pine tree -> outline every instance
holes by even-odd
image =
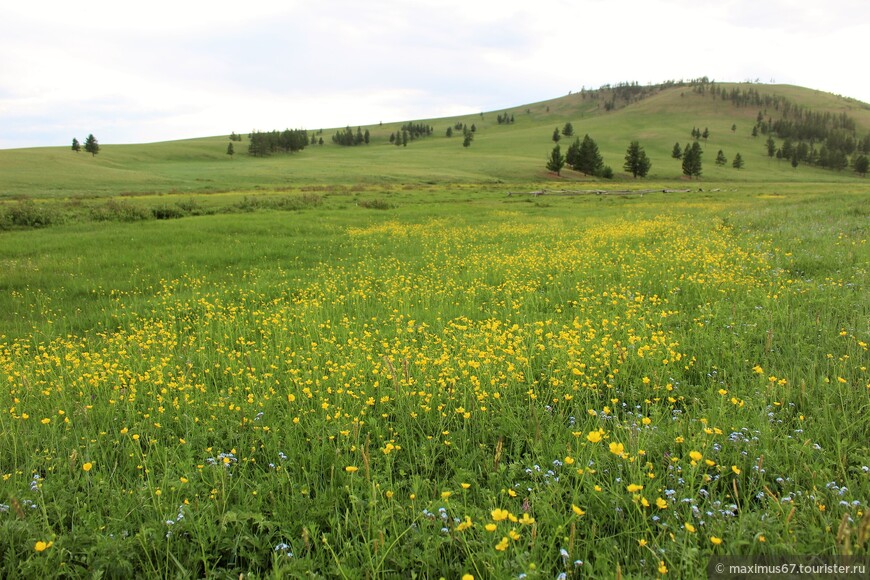
[[[91,153],[93,157],[100,151],[100,147],[97,140],[93,134],[89,134],[84,144],[84,148],[86,152]]]
[[[651,167],[651,163],[644,150],[640,145],[638,141],[632,141],[626,151],[624,169],[632,174],[634,178],[641,177],[646,177]]]
[[[560,146],[556,145],[552,151],[546,165],[547,170],[556,172],[559,177],[561,170],[565,165],[566,161],[565,155],[562,155]]]
[[[553,133],[552,136],[552,140],[557,143],[561,139],[561,135],[558,127],[556,128],[555,128]]]
[[[720,149],[717,154],[716,160],[715,161],[716,165],[723,166],[727,164],[727,159],[724,154],[724,152]]]
[[[690,147],[687,146],[683,153],[682,170],[684,175],[691,177],[696,177],[700,178],[702,173],[702,163],[701,159],[703,152],[699,143],[695,140]]]
[[[72,142],[71,149],[72,150],[78,153],[81,149],[81,146],[77,138],[73,138]]]
[[[601,171],[603,167],[603,160],[600,154],[596,142],[586,133],[580,147],[577,159],[577,163],[573,168],[584,173],[584,175],[598,175]]]
[[[865,155],[858,155],[853,162],[853,167],[855,172],[865,176],[870,168],[870,159]]]
[[[231,160],[232,159],[235,152],[232,140],[228,145],[227,147],[226,154],[230,156]]]
[[[738,152],[735,156],[733,161],[732,163],[732,167],[739,170],[743,168],[744,166],[744,162],[742,157],[740,153]]]
[[[767,149],[767,153],[769,157],[774,157],[777,151],[776,144],[772,136],[768,136],[766,143]]]
[[[680,145],[679,142],[676,142],[672,150],[672,158],[677,159],[681,159],[682,157],[682,150]]]
[[[574,135],[574,131],[573,126],[570,122],[566,122],[562,130],[562,135],[568,137],[572,136]]]

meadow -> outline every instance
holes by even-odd
[[[638,195],[508,196],[509,187],[488,182],[259,192],[184,193],[179,219],[95,219],[102,200],[35,200],[89,219],[64,219],[44,228],[0,232],[3,277],[0,328],[0,567],[5,577],[203,577],[389,577],[458,578],[703,577],[711,555],[867,555],[870,547],[870,361],[869,194],[860,181],[831,182],[704,184],[705,191]],[[167,196],[117,197],[122,209],[167,207]]]

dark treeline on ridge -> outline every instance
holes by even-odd
[[[864,160],[870,152],[870,133],[859,135],[856,120],[844,112],[814,111],[781,95],[763,93],[752,87],[747,88],[737,87],[726,88],[713,82],[694,84],[693,92],[703,95],[708,94],[715,98],[729,101],[736,107],[760,107],[752,133],[753,137],[759,134],[769,135],[765,144],[768,156],[791,161],[793,166],[803,163],[829,169],[842,170],[851,166],[860,173],[865,164]],[[782,139],[782,143],[777,147],[774,137]]]

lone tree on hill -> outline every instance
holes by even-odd
[[[702,161],[701,159],[703,151],[699,143],[696,141],[692,143],[691,147],[686,147],[683,154],[682,167],[683,174],[691,178],[694,177],[700,178],[702,173]]]
[[[624,169],[632,174],[634,178],[641,177],[646,177],[651,167],[651,162],[646,154],[644,149],[640,146],[638,141],[632,141],[626,151]]]
[[[72,143],[71,150],[72,150],[78,153],[81,150],[81,146],[77,138],[73,138]]]
[[[231,160],[232,159],[235,152],[234,147],[232,142],[230,142],[227,147],[226,154],[230,156]]]
[[[570,122],[566,122],[562,130],[562,134],[566,137],[570,137],[574,135],[574,130],[573,126]]]
[[[740,153],[737,153],[734,158],[734,159],[732,163],[732,167],[733,167],[737,169],[742,169],[744,165],[744,161]]]
[[[576,160],[576,164],[572,166],[574,169],[582,172],[586,175],[599,175],[604,167],[603,159],[594,140],[587,134],[580,145]]]
[[[85,151],[91,153],[93,157],[100,151],[100,147],[98,142],[93,134],[89,134],[85,142],[84,147]]]
[[[553,149],[548,159],[546,166],[547,170],[554,171],[559,177],[561,174],[561,169],[565,166],[566,160],[565,156],[562,155],[560,146],[556,145]]]
[[[715,161],[716,165],[723,166],[727,164],[727,159],[724,154],[724,152],[720,149],[717,154],[716,160]]]

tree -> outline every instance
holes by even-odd
[[[716,160],[715,161],[716,165],[723,166],[727,164],[727,159],[724,154],[724,152],[720,149],[717,154]]]
[[[72,143],[71,150],[72,150],[78,153],[81,150],[81,146],[77,138],[73,138]]]
[[[364,133],[364,137],[363,139],[365,144],[369,144],[370,142],[370,132],[367,128]]]
[[[596,142],[586,133],[581,144],[578,152],[576,165],[572,166],[574,169],[582,172],[586,175],[598,175],[601,171],[603,167],[603,160],[600,154]]]
[[[744,162],[742,157],[740,153],[738,152],[735,156],[733,161],[732,163],[732,167],[739,170],[743,168],[744,166]]]
[[[98,142],[93,134],[89,134],[85,142],[84,147],[85,151],[92,154],[93,157],[100,151],[100,147]]]
[[[702,173],[702,163],[701,159],[703,152],[699,143],[696,141],[692,143],[691,147],[686,147],[683,154],[682,169],[684,175],[691,177],[700,177]]]
[[[793,152],[792,156],[791,157],[791,165],[793,168],[797,168],[799,164],[799,161],[796,152]],[[783,150],[783,155],[785,155],[785,153]]]
[[[672,158],[677,159],[681,159],[682,157],[682,150],[680,145],[679,142],[676,142],[672,150]]]
[[[228,145],[227,147],[226,154],[230,156],[231,160],[232,159],[235,152],[232,140]]]
[[[561,169],[565,166],[566,160],[565,156],[561,154],[561,147],[557,144],[552,151],[546,165],[547,170],[556,172],[556,174],[560,176]]]
[[[853,167],[855,172],[865,176],[870,168],[870,159],[865,155],[859,155],[854,159],[853,163]]]
[[[580,140],[578,136],[574,141],[569,147],[567,151],[566,158],[566,164],[573,168],[577,166],[579,162],[580,148]]]
[[[736,132],[736,128],[737,130],[736,124],[732,124],[731,130],[733,131],[731,132]]]
[[[451,137],[453,136],[453,129],[452,127],[448,127],[446,131],[446,137],[450,138]]]
[[[468,148],[471,144],[473,140],[473,133],[469,132],[465,132],[463,142],[463,147]]]
[[[553,133],[552,136],[552,140],[557,143],[561,139],[561,135],[558,127],[556,128],[555,128]]]
[[[569,137],[574,135],[574,130],[573,126],[570,122],[566,122],[562,130],[562,135]]]
[[[701,135],[704,140],[705,140],[705,145],[710,135],[709,129],[705,127],[705,128],[702,134]]]
[[[755,125],[752,130],[752,137],[757,137],[758,135],[758,127],[759,126]]]
[[[634,178],[641,177],[646,177],[651,167],[651,163],[644,149],[640,146],[638,141],[631,141],[625,156],[624,169],[632,174]]]
[[[775,156],[777,151],[776,144],[772,136],[768,136],[766,143],[768,156],[772,158]]]

